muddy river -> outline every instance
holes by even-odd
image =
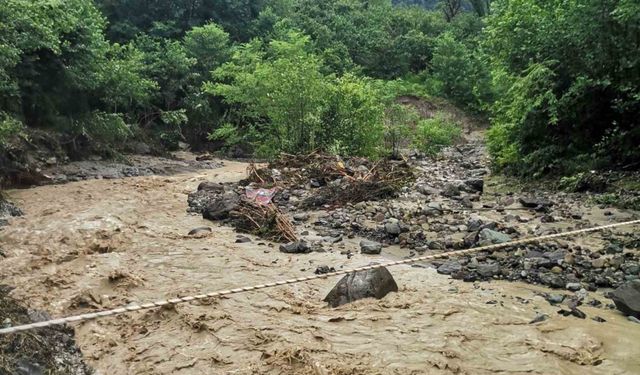
[[[162,309],[135,313],[75,325],[77,341],[89,363],[100,374],[479,374],[498,373],[521,374],[640,374],[640,325],[631,322],[614,310],[580,307],[590,317],[599,316],[607,322],[559,316],[556,308],[537,294],[545,289],[522,283],[492,282],[464,283],[436,273],[433,268],[400,266],[390,269],[401,290],[381,300],[365,300],[333,309],[321,301],[338,279],[321,280]],[[92,180],[8,192],[11,199],[22,208],[26,216],[14,219],[1,233],[0,244],[7,256],[0,260],[0,280],[16,287],[12,295],[26,304],[60,316],[111,307],[309,275],[321,264],[338,269],[363,265],[395,256],[383,250],[382,257],[359,254],[356,240],[339,246],[353,249],[354,256],[348,259],[339,247],[325,253],[283,254],[276,246],[254,238],[250,243],[236,243],[235,231],[186,212],[186,197],[201,181],[236,181],[245,175],[246,164],[226,161],[221,168],[184,173],[168,177],[151,176],[109,180]],[[196,238],[186,233],[199,226],[212,226],[213,232]],[[550,318],[543,322],[530,324],[537,314],[547,314]],[[598,292],[598,299],[610,303]]]

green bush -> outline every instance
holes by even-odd
[[[441,151],[444,147],[452,145],[461,135],[461,127],[450,117],[443,113],[438,113],[434,118],[423,120],[418,123],[415,136],[414,147],[427,154],[432,156]]]
[[[8,114],[4,112],[0,111],[0,147],[2,147],[10,137],[14,135],[19,133],[23,128],[23,124],[18,120],[14,118]]]
[[[224,102],[233,107],[226,120],[232,124],[212,133],[213,137],[236,139],[240,137],[251,142],[258,153],[268,157],[280,152],[305,153],[318,149],[351,155],[375,156],[379,151],[383,130],[383,108],[376,89],[369,80],[348,74],[339,78],[323,74],[323,61],[311,51],[310,38],[297,32],[289,31],[279,39],[275,39],[266,44],[256,40],[239,47],[229,62],[223,65],[213,73],[217,82],[204,84],[204,91],[223,98]],[[230,132],[231,126],[240,134]]]

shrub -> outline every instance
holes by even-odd
[[[0,147],[4,146],[8,138],[20,132],[23,128],[23,124],[18,120],[8,114],[4,112],[0,111]]]
[[[453,144],[455,140],[461,136],[461,127],[451,118],[443,113],[438,113],[434,118],[423,120],[418,123],[416,130],[414,145],[416,148],[430,155],[435,155],[445,147]]]

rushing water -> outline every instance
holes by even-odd
[[[536,294],[544,289],[521,283],[492,282],[466,283],[449,279],[428,268],[401,266],[390,269],[401,290],[381,300],[365,300],[331,310],[321,300],[337,280],[329,279],[271,289],[219,299],[88,322],[76,326],[77,340],[90,364],[101,374],[472,374],[498,373],[519,374],[640,374],[640,327],[615,311],[581,306],[589,317],[601,316],[607,323],[557,315],[557,309]],[[193,172],[169,177],[150,176],[115,180],[95,180],[9,192],[11,197],[27,213],[1,232],[0,245],[8,257],[0,260],[1,282],[18,287],[12,294],[32,307],[48,310],[55,316],[78,313],[93,308],[115,307],[133,301],[140,302],[308,275],[318,266],[353,267],[384,259],[358,254],[356,240],[342,245],[355,251],[350,259],[336,251],[294,255],[280,253],[275,247],[257,240],[243,244],[235,243],[236,234],[230,229],[186,213],[186,195],[202,181],[235,181],[244,176],[246,164],[228,162],[220,169]],[[186,236],[192,228],[205,225],[214,227],[212,233],[198,238]],[[528,324],[539,312],[550,317],[542,323]],[[604,296],[593,295],[608,304]]]

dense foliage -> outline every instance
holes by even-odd
[[[573,169],[611,166],[636,167],[640,164],[638,114],[640,110],[640,6],[636,0],[323,0],[180,0],[176,1],[110,0],[6,0],[0,3],[0,147],[7,138],[31,127],[52,128],[70,136],[75,144],[100,143],[110,147],[139,136],[155,138],[170,148],[184,142],[264,155],[320,149],[340,154],[369,155],[398,154],[399,149],[412,144],[430,154],[453,140],[458,131],[444,115],[423,121],[395,101],[397,96],[442,97],[473,113],[490,118],[489,144],[497,169],[522,174],[564,173]]]
[[[632,0],[558,0],[541,2],[536,0],[513,0],[495,3],[493,16],[489,18],[484,43],[492,62],[492,69],[498,92],[492,109],[493,125],[489,135],[490,144],[497,166],[513,172],[527,174],[532,172],[540,174],[563,172],[571,172],[575,169],[606,167],[637,166],[640,161],[640,127],[637,122],[640,111],[640,3]]]

